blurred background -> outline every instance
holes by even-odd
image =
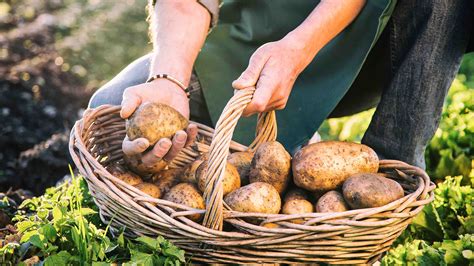
[[[0,3],[0,117],[2,124],[0,132],[0,192],[10,187],[27,189],[38,195],[69,172],[68,163],[70,163],[67,146],[69,130],[81,114],[94,90],[101,86],[134,59],[149,52],[151,48],[147,35],[148,25],[146,21],[146,0],[129,0],[123,1],[101,0],[20,0],[2,1]]]
[[[147,34],[148,29],[146,7],[146,0],[126,0],[122,1],[102,0],[13,0],[5,1],[0,2],[0,118],[2,122],[0,129],[0,190],[23,188],[40,195],[46,187],[51,186],[69,172],[68,166],[70,162],[67,147],[69,130],[80,116],[92,93],[134,59],[149,52],[151,48]],[[474,137],[474,54],[465,56],[459,73],[452,85],[443,113],[443,120],[427,151],[428,170],[433,178],[441,180],[447,175],[464,175],[463,183],[471,183],[473,179]],[[360,140],[370,121],[373,109],[353,116],[327,120],[320,129],[323,139]]]

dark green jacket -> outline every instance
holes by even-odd
[[[307,140],[327,117],[352,85],[368,54],[384,28],[395,6],[395,0],[367,0],[363,9],[355,20],[341,33],[319,52],[313,61],[301,74],[295,84],[285,109],[277,112],[278,126],[278,139],[290,150]],[[195,66],[214,125],[228,100],[233,94],[231,83],[247,67],[250,56],[258,47],[268,42],[279,40],[296,27],[309,15],[319,2],[307,0],[261,0],[257,1],[243,0],[225,1],[220,10],[218,26],[211,32],[197,60]],[[234,135],[234,139],[245,144],[249,143],[254,136],[255,118],[241,119]]]

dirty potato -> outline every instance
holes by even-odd
[[[233,210],[241,212],[262,213],[276,214],[279,213],[281,206],[281,199],[279,194],[277,190],[271,185],[267,183],[261,182],[255,182],[248,185],[242,187],[232,192],[225,196],[224,200],[229,206]]]
[[[179,204],[185,205],[192,208],[197,209],[205,209],[205,203],[203,197],[198,190],[194,184],[186,183],[180,183],[169,190],[165,195],[163,199],[169,201]],[[202,218],[202,214],[193,214],[195,215],[186,216],[190,219],[197,222]]]
[[[128,168],[139,175],[144,177],[149,176],[152,174],[157,173],[161,171],[166,168],[167,164],[164,160],[161,160],[152,165],[145,165],[141,160],[141,155],[129,156],[128,157],[125,153],[124,156],[124,160]]]
[[[133,186],[152,197],[156,198],[160,198],[162,194],[161,193],[160,188],[154,184],[145,182],[139,184],[137,184]]]
[[[250,183],[259,182],[265,182],[274,186],[280,194],[284,192],[290,180],[291,162],[291,156],[279,142],[271,141],[262,144],[258,147],[252,160],[249,178]]]
[[[341,186],[348,177],[354,174],[362,172],[374,173],[378,171],[379,160],[376,153],[369,147],[365,145],[350,142],[332,141],[321,142],[310,144],[297,151],[293,159],[292,172],[293,170],[293,180],[297,186],[310,191],[326,191],[333,190]]]
[[[112,167],[107,167],[107,169],[112,175],[125,182],[128,184],[133,186],[143,182],[143,180],[137,175],[122,168]]]
[[[188,120],[180,113],[173,108],[165,104],[148,102],[139,106],[131,116],[126,120],[126,134],[130,140],[134,140],[138,138],[146,138],[149,142],[151,147],[159,140],[163,138],[167,138],[171,139],[177,131],[185,129],[188,125]]]
[[[343,195],[345,200],[353,209],[379,207],[401,198],[404,196],[404,191],[400,184],[393,180],[374,173],[359,173],[361,174],[356,174],[350,177],[344,182],[343,189]]]
[[[297,188],[293,188],[287,192],[284,198],[284,202],[281,213],[286,214],[297,214],[310,213],[314,212],[313,205],[308,199],[306,191]],[[289,221],[293,223],[303,224],[305,220],[303,219],[293,219]]]
[[[345,201],[341,193],[338,192],[333,190],[326,193],[322,196],[319,199],[316,204],[316,211],[319,212],[323,213],[328,212],[342,212],[346,211],[350,209],[346,202]]]
[[[225,173],[222,181],[223,191],[224,196],[237,189],[240,188],[241,184],[240,177],[238,172],[236,168],[231,164],[227,162],[225,169]],[[205,161],[197,168],[196,175],[196,179],[198,184],[198,188],[199,188],[201,192],[204,192],[206,185],[205,181],[207,171],[208,163],[209,162]]]
[[[152,176],[152,182],[159,187],[161,192],[163,195],[168,192],[171,188],[181,182],[181,176],[183,173],[183,169],[177,168],[173,168],[171,169],[163,170]]]
[[[251,164],[254,154],[253,152],[248,151],[244,151],[242,152],[235,152],[233,153],[228,156],[227,161],[231,164],[236,167],[240,177],[242,186],[249,184],[249,177]]]

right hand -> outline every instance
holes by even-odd
[[[146,102],[151,102],[167,104],[175,109],[179,112],[187,119],[189,119],[189,101],[184,91],[177,85],[166,79],[157,79],[149,83],[145,83],[130,87],[125,90],[123,94],[123,99],[121,104],[122,108],[120,114],[123,119],[130,117],[139,105]],[[132,141],[126,136],[122,144],[122,150],[128,156],[139,156],[145,166],[151,166],[162,160],[169,161],[173,160],[176,155],[185,147],[193,143],[197,135],[197,125],[193,124],[189,124],[187,130],[178,130],[172,140],[165,138],[158,141],[150,151],[144,153],[150,145],[149,141],[144,138],[139,138]]]

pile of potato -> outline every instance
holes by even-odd
[[[379,166],[377,154],[368,146],[349,142],[327,141],[310,144],[297,151],[293,158],[278,141],[262,143],[255,151],[234,152],[228,156],[223,179],[223,188],[224,200],[229,207],[236,211],[251,213],[284,214],[298,214],[318,212],[341,212],[353,209],[380,207],[404,196],[404,191],[400,184],[377,173]],[[108,170],[116,177],[155,198],[160,198],[197,209],[205,209],[203,194],[208,163],[207,153],[203,155],[183,169],[167,169],[165,165],[145,169],[136,165],[135,161],[125,158],[130,172],[119,167],[109,167]],[[186,127],[187,123],[183,122],[180,114],[171,108],[164,108],[155,106],[140,116],[140,112],[136,112],[127,122],[127,133],[129,138],[146,137],[152,142]],[[187,217],[197,222],[202,219],[202,215],[195,215]],[[304,219],[292,219],[292,223],[305,223]],[[166,125],[166,129],[154,129]],[[165,118],[168,122],[159,122]],[[155,120],[151,124],[148,120]]]

